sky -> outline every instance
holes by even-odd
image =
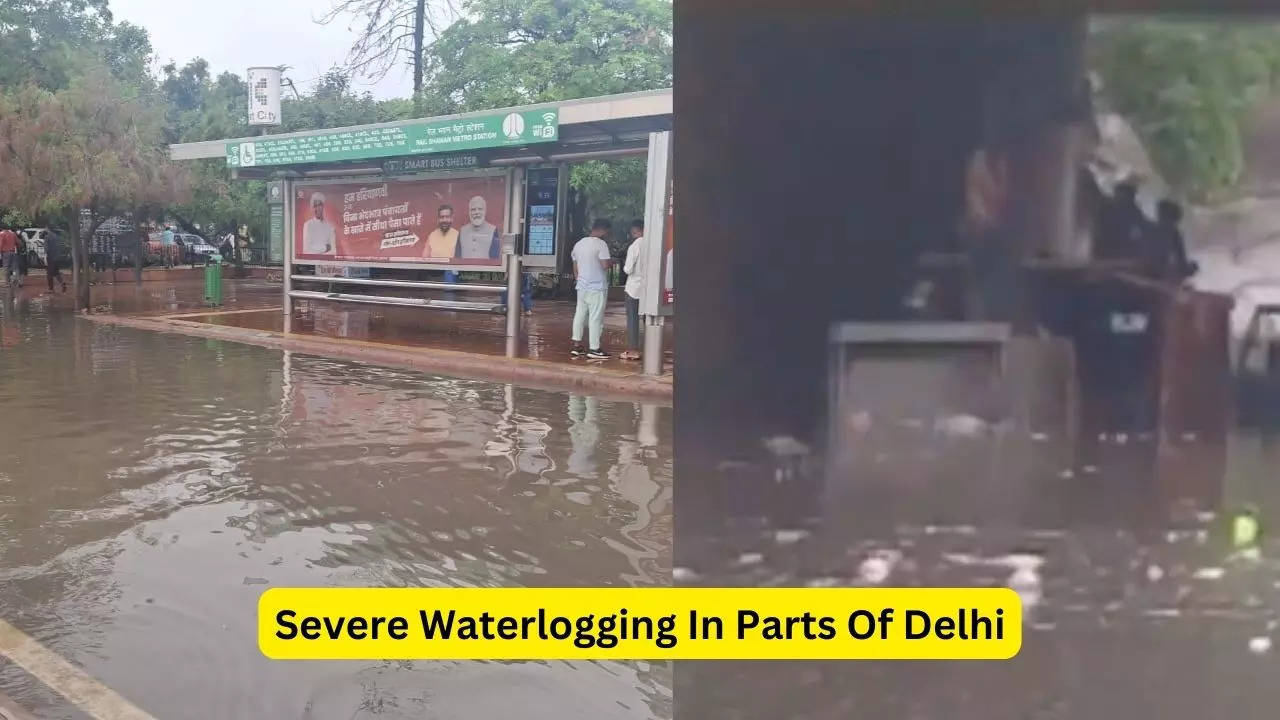
[[[343,62],[356,34],[347,28],[358,25],[358,19],[343,17],[326,26],[312,21],[326,15],[334,0],[221,0],[217,2],[188,3],[171,0],[108,0],[114,18],[142,26],[148,31],[159,65],[175,60],[180,65],[199,56],[207,59],[213,76],[228,70],[244,77],[247,67],[284,65],[290,68],[284,75],[305,92],[329,67]],[[379,99],[409,96],[412,85],[409,69],[394,69],[380,82],[357,77],[353,84],[357,91],[369,90]]]

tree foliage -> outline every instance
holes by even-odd
[[[243,77],[227,72],[214,76],[205,60],[166,65],[151,74],[152,49],[145,29],[113,20],[106,0],[0,0],[0,140],[9,143],[1,162],[0,208],[7,217],[54,222],[81,207],[95,209],[95,218],[160,202],[164,214],[213,234],[234,222],[248,225],[257,237],[265,236],[268,216],[263,182],[232,181],[223,161],[215,159],[176,166],[167,160],[166,144],[251,135],[245,116],[248,91]],[[455,8],[452,0],[337,0],[329,20],[345,15],[361,19],[367,43],[353,47],[349,67],[332,69],[305,96],[284,98],[282,132],[337,127],[538,102],[668,87],[672,81],[672,16],[670,0],[467,0]],[[626,223],[643,212],[644,161],[638,159],[581,163],[572,169],[572,187],[587,198],[588,214]],[[417,112],[411,99],[382,100],[351,90],[352,73],[377,75],[379,59],[393,63],[421,60],[423,87]],[[408,11],[423,6],[424,51],[405,58],[403,42]]]
[[[86,63],[104,66],[118,78],[136,81],[146,77],[146,65],[152,50],[145,30],[129,23],[114,23],[105,0],[1,0],[0,5],[0,86],[11,87],[29,83],[51,90],[66,88],[74,77],[83,74]]]
[[[462,5],[463,16],[427,47],[424,106],[428,114],[434,115],[672,87],[673,74],[673,20],[670,0],[469,0]],[[645,161],[630,159],[580,163],[571,169],[571,186],[586,197],[588,217],[606,217],[623,224],[643,214]]]
[[[87,276],[82,272],[88,237],[105,218],[150,206],[165,206],[185,200],[188,185],[186,170],[169,160],[163,133],[164,114],[153,95],[140,88],[130,86],[113,77],[104,66],[72,79],[67,89],[51,91],[29,82],[0,96],[0,204],[31,216],[62,214],[71,230],[73,267],[77,278],[77,306],[84,309],[88,303]],[[89,210],[91,219],[87,234],[80,234],[80,210]]]
[[[672,80],[672,5],[666,0],[470,0],[463,4],[463,18],[445,30],[427,49],[425,90],[427,111],[432,115],[670,87]]]
[[[1242,124],[1253,105],[1272,91],[1280,74],[1280,26],[1273,24],[1221,24],[1179,21],[1114,22],[1093,31],[1090,64],[1101,80],[1103,101],[1130,120],[1148,148],[1154,163],[1170,184],[1195,199],[1210,200],[1229,192],[1239,181],[1246,164],[1242,144]]]

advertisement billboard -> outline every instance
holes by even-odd
[[[365,263],[404,266],[457,265],[498,269],[502,268],[503,236],[507,231],[508,174],[497,173],[476,176],[368,182],[300,184],[296,189],[293,250],[295,262],[325,264]]]
[[[248,69],[247,74],[249,88],[248,105],[248,124],[252,126],[275,126],[281,124],[281,69],[277,67],[254,67]]]

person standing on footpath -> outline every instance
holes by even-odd
[[[166,225],[161,235],[162,243],[162,250],[164,265],[165,269],[170,269],[174,267],[173,255],[174,251],[175,235],[171,225]]]
[[[619,356],[625,360],[639,360],[641,347],[639,305],[643,282],[642,248],[644,231],[644,222],[638,219],[631,224],[629,232],[632,239],[627,251],[623,269],[627,277],[625,286],[628,350]]]
[[[21,287],[21,276],[18,261],[18,237],[12,230],[6,227],[0,231],[0,257],[3,263],[3,268],[6,281],[11,287]]]
[[[612,256],[606,240],[611,230],[611,223],[605,219],[596,219],[593,224],[590,234],[577,242],[571,252],[576,279],[577,301],[572,330],[573,356],[585,355],[591,359],[606,359],[611,356],[600,347],[608,285],[608,271],[612,264]],[[589,349],[582,347],[584,324],[588,327],[590,344]]]
[[[62,256],[62,238],[58,232],[48,232],[45,242],[46,264],[46,277],[48,293],[53,294],[55,276],[61,285],[62,291],[65,295],[67,286],[58,266]]]

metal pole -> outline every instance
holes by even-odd
[[[292,309],[292,300],[290,294],[293,288],[292,276],[293,272],[292,253],[293,255],[294,181],[287,179],[282,182],[283,198],[283,219],[282,226],[283,262],[282,281],[283,303],[283,333],[291,333]]]
[[[643,373],[647,375],[661,375],[663,363],[663,340],[664,318],[660,316],[645,316],[643,359]]]
[[[522,286],[520,268],[520,255],[513,253],[508,256],[507,279],[507,313],[506,336],[510,338],[518,337],[520,319]]]

